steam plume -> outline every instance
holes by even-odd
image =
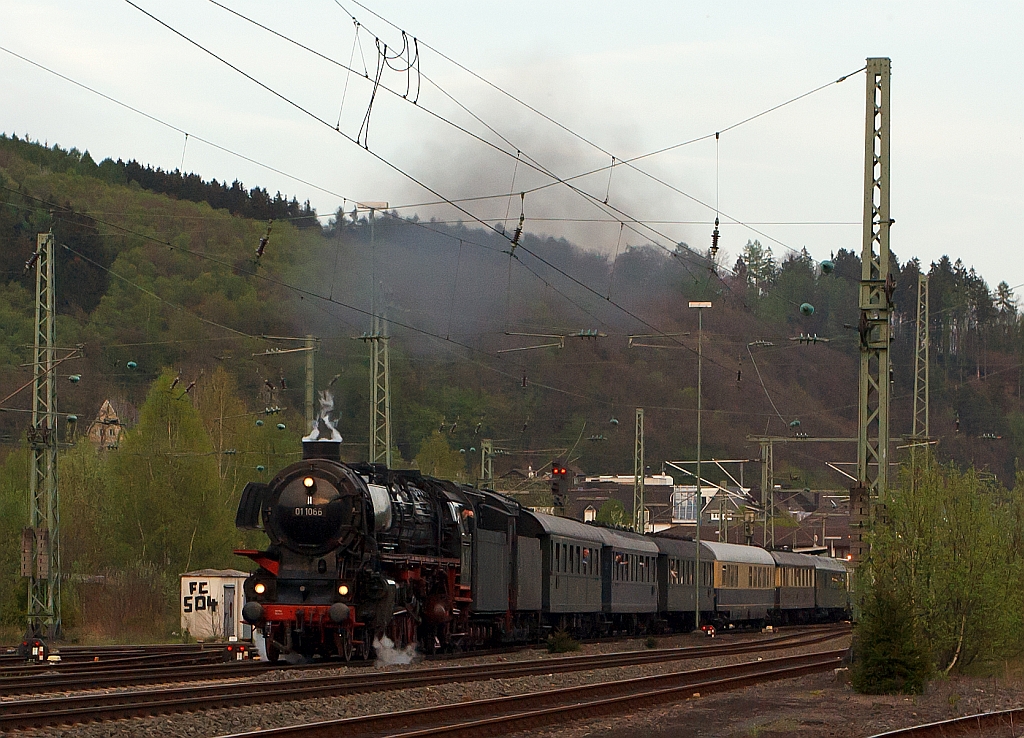
[[[309,434],[301,440],[306,441],[317,441],[321,440],[339,442],[344,440],[329,416],[334,407],[334,400],[333,395],[328,389],[318,392],[319,415],[314,421]],[[321,423],[325,428],[325,433],[321,437]],[[329,430],[329,438],[327,433]]]

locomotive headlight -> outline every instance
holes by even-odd
[[[303,479],[303,485],[307,488],[311,488],[315,485],[315,480],[311,477],[308,476]]]
[[[254,591],[258,594],[262,594],[266,591],[266,587],[264,583],[260,582],[254,586]]]
[[[345,584],[343,584],[339,586],[338,591],[341,596],[346,596],[349,592],[349,587]]]

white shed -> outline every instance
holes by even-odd
[[[251,626],[243,622],[241,615],[244,603],[243,582],[249,575],[243,571],[231,569],[226,570],[202,569],[182,574],[180,581],[181,627],[198,640],[229,640],[235,638],[251,639]]]

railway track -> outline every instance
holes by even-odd
[[[979,714],[930,723],[876,734],[870,738],[933,738],[953,736],[966,736],[984,731],[986,735],[996,735],[1017,736],[1024,735],[1024,708],[1013,709]],[[1000,730],[1005,732],[992,733]]]
[[[162,663],[157,660],[131,668],[126,665],[107,662],[79,664],[75,669],[61,669],[40,665],[22,666],[20,670],[0,670],[0,695],[38,695],[57,692],[69,692],[90,689],[115,689],[157,684],[181,683],[250,677],[281,669],[297,671],[328,668],[335,666],[372,666],[373,662],[318,662],[295,665],[280,664],[276,665],[250,661],[221,663],[219,657],[198,669],[198,663]],[[836,633],[835,626],[803,630],[769,640],[759,639],[756,643],[771,643],[807,637],[815,633]],[[690,647],[698,655],[705,653],[706,646]],[[489,652],[471,652],[461,656],[488,655]],[[437,660],[446,661],[451,659],[446,655]],[[494,653],[506,653],[508,650],[495,650]]]
[[[709,693],[734,689],[762,682],[792,678],[835,668],[841,663],[847,649],[836,650],[649,677],[645,677],[482,700],[440,706],[233,734],[222,738],[332,738],[340,735],[353,736],[386,735],[396,738],[415,738],[444,735],[453,738],[464,736],[495,735],[544,727],[570,721],[631,712],[647,707]]]
[[[274,681],[235,680],[226,683],[3,701],[0,716],[0,731],[136,717],[218,708],[403,689],[460,682],[561,673],[761,652],[819,644],[847,635],[847,630],[801,635],[797,634],[771,639],[692,647],[540,659],[515,662],[423,668],[387,672],[349,673]],[[845,650],[829,653],[841,655]]]
[[[19,663],[0,667],[0,679],[10,676],[29,675],[43,671],[54,673],[65,673],[86,670],[95,672],[108,671],[120,671],[126,669],[140,669],[183,665],[210,664],[225,661],[225,648],[216,650],[209,650],[202,652],[171,654],[152,654],[106,658],[99,658],[43,663]]]
[[[118,658],[127,656],[161,654],[183,654],[207,651],[223,648],[224,643],[193,643],[191,644],[145,644],[123,645],[62,645],[53,649],[52,653],[59,653],[63,660],[73,659],[112,658]],[[17,645],[12,646],[0,646],[0,663],[22,662],[23,658],[17,654]]]

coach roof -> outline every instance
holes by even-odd
[[[654,542],[647,538],[633,533],[584,524],[571,519],[553,516],[523,509],[519,528],[527,535],[556,535],[618,548],[648,553],[657,554],[658,549]]]
[[[779,566],[792,567],[800,567],[807,568],[815,566],[814,557],[806,554],[799,554],[790,552],[778,551],[774,551],[770,554]]]
[[[702,541],[702,545],[713,554],[715,560],[733,563],[740,563],[775,566],[775,562],[771,554],[762,548],[728,543]]]

